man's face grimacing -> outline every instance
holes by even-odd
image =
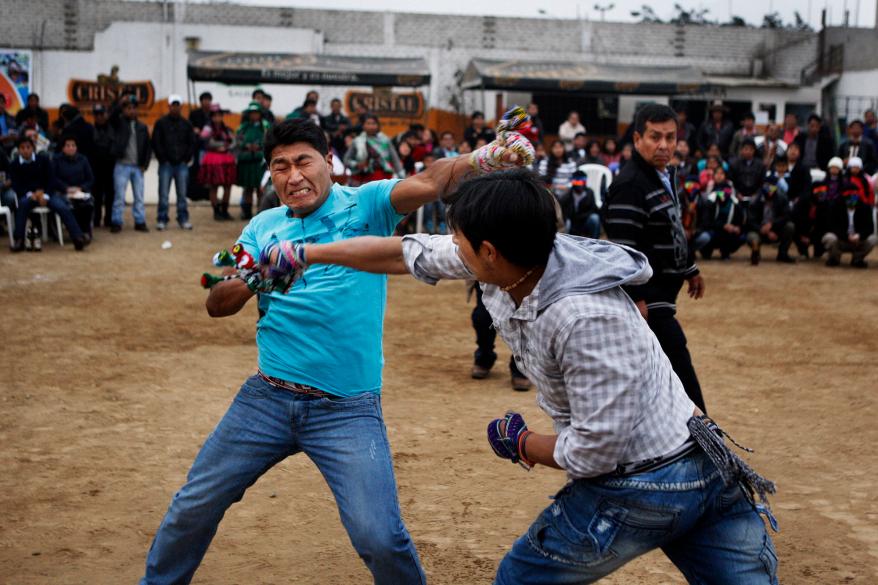
[[[273,185],[282,203],[291,209],[297,217],[303,217],[318,209],[328,197],[331,185],[332,153],[323,155],[310,144],[306,142],[297,142],[292,144],[277,146],[272,153],[269,167]]]
[[[670,160],[677,143],[677,123],[672,119],[661,122],[646,122],[646,126],[642,135],[638,132],[634,131],[634,145],[640,155],[650,164],[658,169],[663,170]]]

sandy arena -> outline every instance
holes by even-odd
[[[213,223],[205,206],[193,209],[194,232],[134,233],[130,223],[118,237],[101,230],[85,254],[45,242],[43,254],[0,252],[3,343],[0,385],[0,582],[4,585],[82,585],[137,583],[154,532],[201,444],[256,363],[254,303],[236,317],[210,320],[198,280],[216,249],[233,244],[243,222]],[[779,484],[773,503],[782,531],[774,536],[780,559],[780,581],[789,584],[878,583],[878,542],[876,388],[878,384],[878,257],[869,270],[827,269],[818,261],[788,267],[769,261],[754,269],[741,252],[730,262],[702,262],[708,293],[702,301],[681,300],[681,316],[711,413],[740,442],[755,448],[754,466]],[[474,339],[462,282],[443,283],[435,290],[401,275],[390,280],[385,336],[384,411],[394,454],[402,510],[432,585],[490,583],[499,559],[566,480],[561,472],[541,467],[529,473],[494,456],[484,437],[486,421],[512,407],[523,412],[534,430],[550,431],[549,419],[535,406],[534,392],[513,393],[505,366],[509,351],[501,344],[498,364],[488,381],[469,379]],[[310,461],[300,454],[271,470],[228,513],[194,581],[201,584],[318,584],[371,583],[370,576],[348,541],[327,486]],[[685,582],[662,554],[653,552],[601,582],[611,584]],[[146,208],[151,226],[156,208]]]

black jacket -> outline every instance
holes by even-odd
[[[698,231],[710,231],[719,232],[727,225],[733,225],[743,229],[744,221],[744,211],[732,193],[732,188],[722,189],[718,187],[715,191],[700,198],[698,205],[698,218],[697,223]],[[723,201],[718,200],[717,193],[720,189],[726,192]]]
[[[38,106],[34,112],[38,124],[45,132],[49,127],[49,121],[48,114],[45,110]],[[15,119],[16,125],[21,126],[25,122],[31,112],[29,108],[25,107],[16,114]]]
[[[763,183],[766,170],[764,164],[760,159],[754,158],[748,161],[739,157],[732,162],[729,168],[729,177],[734,185],[737,192],[743,197],[748,198],[753,196],[761,187]]]
[[[797,202],[801,197],[809,198],[812,191],[812,184],[810,171],[804,167],[801,163],[797,162],[794,168],[787,175],[786,180],[789,188],[787,194],[789,200],[793,203]]]
[[[76,117],[65,125],[62,131],[62,138],[67,135],[72,136],[77,140],[77,152],[87,157],[92,155],[94,148],[94,127],[84,119],[81,115],[77,115]],[[63,142],[59,146],[58,150],[60,152]]]
[[[701,126],[698,131],[698,146],[701,148],[702,152],[706,154],[709,146],[714,143],[717,143],[724,158],[728,157],[729,150],[734,134],[734,129],[732,123],[724,120],[718,131],[711,119],[707,119]]]
[[[830,206],[828,212],[828,230],[836,235],[840,241],[848,242],[848,211],[845,198],[837,198]],[[855,207],[854,216],[854,230],[859,234],[861,243],[873,233],[874,229],[873,217],[871,207],[860,199]]]
[[[780,233],[786,224],[791,218],[791,212],[788,198],[782,193],[778,191],[770,198],[766,197],[765,191],[761,191],[750,203],[748,209],[748,227],[749,231],[759,232],[765,218],[765,207],[770,205],[773,213],[772,226],[772,231]]]
[[[93,187],[94,179],[91,167],[86,157],[78,153],[72,159],[63,154],[56,155],[52,160],[52,179],[51,190],[57,193],[66,193],[67,187],[79,187],[82,191],[90,193]]]
[[[860,141],[857,156],[862,159],[864,171],[870,175],[875,173],[878,168],[878,158],[876,155],[875,147],[871,140],[862,137]],[[839,145],[838,156],[846,161],[850,156],[851,148],[851,144],[850,140],[846,140]]]
[[[187,163],[191,160],[195,153],[196,143],[193,125],[184,118],[167,115],[159,119],[154,125],[152,139],[152,148],[159,163],[167,162],[172,164]]]
[[[115,135],[114,140],[113,155],[117,161],[124,158],[131,131],[130,121],[123,116],[114,119],[114,131]],[[136,143],[137,149],[137,166],[144,168],[148,166],[151,156],[151,149],[149,135],[147,127],[138,120],[135,120]]]
[[[40,153],[35,155],[35,161],[22,164],[17,156],[14,158],[10,165],[9,172],[11,176],[12,184],[12,188],[16,193],[19,198],[23,197],[29,192],[37,190],[42,190],[48,194],[52,181],[52,173],[50,159],[44,154]]]
[[[668,193],[655,168],[645,161],[635,149],[630,163],[625,165],[609,188],[603,209],[604,215],[604,227],[609,240],[635,248],[646,255],[653,271],[653,277],[644,285],[624,287],[634,301],[645,300],[651,312],[656,309],[675,311],[676,296],[685,279],[693,277],[699,273],[693,257],[690,253],[686,234],[682,225],[680,201],[677,195],[675,170],[669,167],[671,183],[674,187],[674,193]]]
[[[562,212],[564,219],[570,221],[570,232],[572,235],[587,236],[586,222],[589,216],[599,212],[594,193],[592,189],[585,187],[584,196],[576,204],[573,190],[561,201]]]
[[[821,169],[825,169],[829,161],[834,155],[834,147],[832,137],[827,128],[822,128],[817,138],[816,158],[817,166]],[[809,137],[807,132],[798,134],[794,141],[800,148],[800,161],[804,158],[805,154],[806,143]]]
[[[103,125],[95,125],[94,130],[94,147],[92,155],[89,159],[94,171],[111,167],[115,164],[114,147],[115,149],[115,132],[112,125],[108,122]]]

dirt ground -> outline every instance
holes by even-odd
[[[156,527],[201,444],[256,363],[254,305],[233,317],[212,321],[205,312],[198,280],[216,250],[234,242],[242,222],[213,223],[205,207],[194,208],[195,232],[136,233],[129,227],[117,236],[101,231],[85,254],[49,243],[42,254],[0,252],[1,341],[0,405],[0,583],[7,585],[135,584]],[[681,316],[711,413],[738,441],[757,449],[750,461],[779,485],[773,503],[782,531],[775,535],[783,584],[878,583],[878,505],[874,496],[878,472],[876,416],[878,270],[829,269],[814,261],[788,267],[769,261],[754,269],[740,253],[730,262],[703,262],[708,294],[702,301],[681,300]],[[498,560],[565,481],[562,473],[543,467],[528,473],[494,457],[483,436],[486,421],[512,407],[524,412],[533,429],[549,431],[551,422],[535,406],[535,392],[513,393],[503,364],[509,352],[501,343],[498,366],[487,381],[468,378],[474,342],[463,285],[452,281],[433,289],[404,276],[391,278],[385,334],[384,409],[394,455],[404,516],[432,584],[490,583]],[[330,492],[310,461],[300,454],[271,470],[227,514],[194,582],[204,584],[302,584],[369,583],[370,577],[342,530]],[[660,552],[635,561],[603,582],[611,584],[684,582]]]

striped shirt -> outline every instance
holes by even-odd
[[[496,285],[481,283],[484,304],[491,315],[495,329],[512,350],[517,365],[538,386],[537,403],[553,420],[557,438],[553,459],[574,479],[598,476],[612,471],[619,465],[665,455],[680,446],[690,437],[686,424],[695,409],[655,337],[627,294],[617,284],[590,294],[567,290],[548,298],[547,282],[560,280],[550,276],[550,268],[576,261],[567,255],[563,261],[550,262],[536,287],[517,308],[511,296]],[[461,260],[450,236],[411,235],[403,237],[403,255],[410,274],[422,281],[433,285],[440,279],[472,279],[472,275]],[[637,252],[606,242],[558,235],[552,255],[556,257],[575,246],[623,250],[642,258]],[[647,267],[642,277],[629,280],[635,284],[652,274]]]

